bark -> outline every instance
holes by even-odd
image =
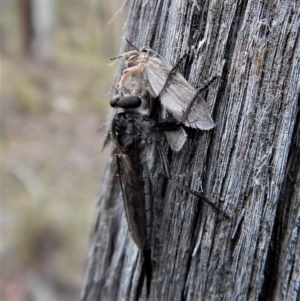
[[[220,217],[210,206],[168,184],[165,180],[161,162],[155,151],[148,154],[153,163],[151,174],[154,196],[151,254],[153,266],[149,296],[147,297],[146,280],[143,281],[143,257],[134,244],[128,231],[114,157],[110,158],[99,203],[99,213],[88,257],[88,264],[82,296],[83,300],[287,300],[299,300],[300,280],[300,246],[299,242],[300,212],[300,175],[299,76],[299,10],[300,2],[288,0],[278,1],[237,0],[187,1],[153,1],[133,0],[130,6],[125,36],[139,47],[148,45],[173,65],[186,49],[190,49],[190,56],[179,69],[194,87],[199,87],[215,74],[222,73],[222,80],[211,85],[205,96],[216,124],[213,130],[204,132],[188,129],[188,139],[181,151],[176,153],[164,146],[168,154],[172,176],[194,190],[201,190],[229,215],[229,219]],[[124,39],[122,51],[131,49]],[[125,65],[120,62],[117,79]]]

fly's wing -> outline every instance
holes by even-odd
[[[182,127],[178,128],[179,129],[169,131],[165,130],[165,133],[168,143],[173,150],[176,151],[180,151],[184,144],[187,136],[185,131]]]
[[[123,198],[127,221],[130,233],[134,241],[138,248],[142,250],[145,244],[145,228],[144,205],[144,201],[142,191],[140,184],[139,178],[131,164],[131,162],[126,155],[116,155],[120,182]]]
[[[171,67],[159,59],[152,57],[145,63],[146,65],[144,69],[144,76],[147,80],[148,90],[154,98],[159,96],[161,103],[163,112],[161,117],[166,118],[169,114],[178,121],[180,121],[186,109],[196,92],[196,91],[177,70],[174,72],[168,80],[168,75],[171,69]],[[214,123],[208,110],[206,102],[199,96],[192,107],[184,124],[187,126],[204,130],[208,130],[214,127]],[[167,78],[168,82],[166,86],[165,85]]]
[[[152,96],[154,98],[160,97],[159,96],[160,92],[162,91],[165,84],[172,69],[172,67],[164,62],[159,58],[155,57],[150,57],[144,63],[143,74],[144,72],[143,77],[145,82],[145,86],[146,88]]]

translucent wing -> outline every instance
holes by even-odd
[[[157,58],[151,58],[146,64],[143,77],[147,79],[149,92],[154,98],[159,96],[162,107],[162,118],[167,118],[169,114],[178,121],[180,121],[187,107],[194,96],[196,91],[177,70],[169,79],[167,85],[164,86],[171,68],[167,65],[163,68],[161,63],[156,61],[162,61]],[[186,126],[204,130],[208,130],[214,127],[214,123],[208,110],[206,102],[199,96],[192,107],[185,122]]]
[[[176,151],[180,151],[183,146],[186,140],[187,135],[186,134],[185,130],[181,127],[176,130],[169,131],[165,130],[165,133],[168,143],[173,150]]]
[[[142,191],[141,184],[139,180],[138,176],[132,166],[130,160],[127,160],[127,155],[117,155],[117,162],[120,182],[123,198],[127,221],[131,235],[135,243],[139,249],[143,249],[145,244],[145,225],[144,204]]]

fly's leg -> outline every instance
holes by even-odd
[[[187,53],[186,53],[182,56],[181,56],[175,65],[170,71],[164,84],[162,88],[157,97],[158,98],[159,98],[165,89],[168,83],[168,82],[172,76],[173,75],[174,75],[179,65],[187,55]]]
[[[170,122],[166,121],[168,122],[160,122],[155,124],[154,127],[160,130],[169,131],[176,130],[182,127],[182,124],[179,122],[173,121],[175,122]]]
[[[138,48],[134,45],[126,38],[126,42],[136,50],[139,51],[139,48]]]
[[[205,84],[202,88],[198,89],[189,103],[182,117],[180,122],[183,123],[185,122],[192,106],[193,106],[196,100],[202,92],[208,88],[215,80],[221,77],[220,75],[217,75],[215,76],[209,80],[207,84]]]
[[[227,217],[225,218],[229,218],[229,217],[226,213],[221,210],[212,202],[205,197],[204,193],[193,190],[184,185],[177,181],[172,179],[171,176],[168,163],[167,158],[164,152],[160,143],[158,141],[157,146],[160,157],[162,161],[165,174],[165,175],[170,182],[176,187],[189,193],[199,198],[204,201],[208,204],[221,215]]]

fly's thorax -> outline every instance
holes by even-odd
[[[152,139],[151,124],[154,121],[149,120],[142,115],[138,113],[130,112],[123,112],[115,115],[112,122],[112,130],[111,132],[113,140],[122,153],[126,154],[126,153],[134,151],[143,150],[148,143],[149,143],[149,139]]]
[[[111,132],[112,138],[114,142],[121,151],[122,153],[126,153],[126,152],[133,142],[132,127],[133,129],[132,124],[126,117],[124,113],[119,113],[114,116],[112,123],[112,130]]]

